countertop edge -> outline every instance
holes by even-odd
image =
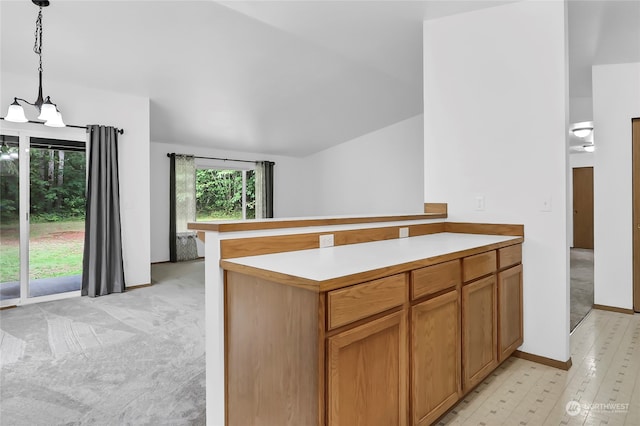
[[[515,237],[507,241],[483,245],[472,248],[408,262],[356,273],[329,279],[316,281],[310,279],[236,263],[231,259],[220,259],[220,267],[226,271],[232,271],[264,279],[281,284],[293,286],[317,292],[324,292],[334,290],[369,281],[445,262],[492,250],[494,250],[524,242],[524,237]]]

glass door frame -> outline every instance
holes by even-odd
[[[0,308],[77,297],[81,296],[81,290],[34,297],[29,297],[29,248],[30,226],[30,178],[29,159],[30,139],[33,137],[55,139],[62,139],[87,143],[87,154],[89,150],[88,139],[86,135],[86,130],[73,128],[50,128],[44,127],[40,124],[26,123],[11,123],[0,120],[0,133],[11,136],[17,136],[19,140],[19,212],[20,246],[19,250],[20,264],[20,298],[7,299],[0,301]]]

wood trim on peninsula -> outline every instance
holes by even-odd
[[[476,234],[505,235],[506,236],[524,236],[524,225],[516,224],[495,224],[475,223],[453,222],[445,222],[445,232]]]
[[[425,214],[402,215],[365,216],[361,217],[313,218],[307,219],[303,218],[295,219],[274,219],[242,221],[196,222],[189,222],[188,229],[200,231],[234,232],[241,231],[265,230],[319,226],[346,225],[354,224],[405,221],[410,221],[432,219],[442,219],[447,217],[447,214],[433,213],[423,213]]]
[[[448,213],[448,204],[446,203],[424,203],[424,212],[426,213],[441,214],[447,215]]]
[[[268,236],[232,239],[225,239],[220,241],[221,255],[223,259],[285,252],[319,248],[319,236],[329,234],[334,234],[334,246],[379,241],[399,238],[400,226],[390,226],[392,227],[371,228],[351,230],[319,232],[312,233]],[[445,227],[444,222],[410,225],[406,226],[409,230],[409,236],[420,236],[444,232]]]

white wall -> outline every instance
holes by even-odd
[[[310,186],[313,190],[312,196],[304,213],[308,215],[375,214],[392,213],[423,213],[423,115],[418,115],[343,143],[303,159],[304,168],[312,179]]]
[[[122,231],[125,278],[127,286],[132,286],[150,283],[150,279],[149,178],[149,102],[147,98],[93,89],[47,80],[44,84],[44,94],[50,96],[58,105],[67,124],[81,125],[94,124],[112,125],[124,129],[125,133],[119,137],[119,163]],[[14,96],[26,98],[32,101],[37,94],[37,80],[32,76],[25,77],[10,73],[3,72],[0,82],[0,106],[4,115]],[[27,106],[25,112],[28,118],[35,119],[34,109]],[[40,130],[47,131],[55,138],[55,130],[40,125]],[[11,123],[19,127],[19,123]]]
[[[316,216],[346,214],[416,213],[423,212],[423,116],[419,115],[349,141],[307,157],[301,158],[278,156],[266,156],[254,153],[235,152],[180,144],[151,143],[150,155],[151,173],[151,262],[160,262],[169,260],[168,232],[169,222],[169,161],[165,154],[172,152],[214,157],[250,160],[270,160],[275,162],[274,173],[274,217]]]
[[[570,100],[570,123],[589,121],[593,121],[593,101],[592,97],[572,97]]]
[[[632,309],[633,279],[632,262],[632,131],[631,118],[640,117],[640,63],[604,65],[593,66],[594,134],[597,149],[594,153],[594,261],[594,302],[598,304],[628,309]]]
[[[561,361],[570,359],[567,220],[567,175],[569,171],[567,153],[568,106],[566,34],[564,1],[524,1],[498,7],[426,21],[424,27],[425,201],[449,202],[449,220],[497,223],[519,223],[525,225],[525,241],[523,249],[524,279],[524,338],[523,351]],[[485,197],[485,210],[476,211],[477,196]],[[543,211],[545,202],[551,201],[551,211]]]
[[[151,262],[169,261],[169,160],[167,153],[177,153],[194,155],[245,160],[267,160],[275,162],[274,171],[274,217],[280,217],[303,216],[306,208],[305,202],[301,202],[308,191],[307,174],[301,163],[301,159],[279,156],[266,156],[261,154],[225,151],[212,148],[152,142],[150,151],[151,201]],[[227,162],[226,165],[232,168],[247,167],[246,163]],[[199,253],[203,255],[203,246],[199,244]],[[221,166],[226,162],[219,162]]]

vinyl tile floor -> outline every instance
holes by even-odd
[[[512,357],[507,360],[436,424],[441,425],[599,425],[640,425],[640,315],[623,314],[593,309],[571,335],[571,355],[573,366],[567,371]]]

